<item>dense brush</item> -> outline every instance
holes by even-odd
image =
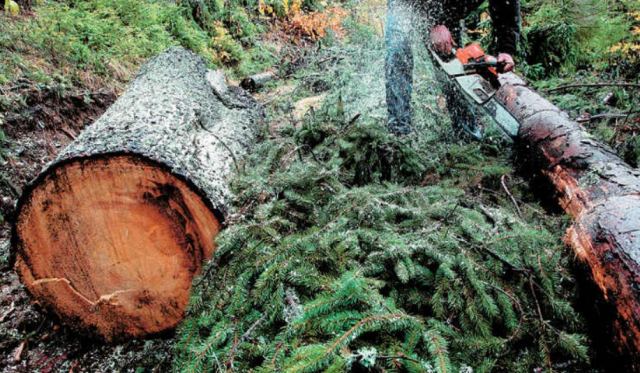
[[[262,143],[235,183],[237,210],[242,213],[221,236],[216,256],[197,284],[188,319],[180,330],[176,365],[180,370],[199,371],[234,369],[241,371],[306,371],[383,370],[449,372],[471,367],[476,371],[529,371],[537,367],[549,369],[558,361],[573,370],[587,362],[587,350],[579,319],[571,304],[573,281],[565,268],[568,263],[558,237],[539,225],[525,222],[503,209],[487,206],[465,191],[454,187],[420,186],[430,162],[407,141],[390,136],[376,122],[340,121],[318,114],[290,136]]]

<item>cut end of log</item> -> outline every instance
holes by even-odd
[[[210,207],[193,187],[161,164],[133,155],[119,154],[103,155],[95,157],[69,160],[50,168],[26,195],[19,208],[15,227],[16,269],[29,291],[39,300],[65,320],[71,320],[83,329],[92,329],[108,340],[151,335],[173,328],[183,317],[188,301],[193,278],[201,269],[202,263],[211,257],[215,249],[214,239],[220,229],[220,222]]]

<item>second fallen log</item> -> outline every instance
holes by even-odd
[[[240,84],[242,88],[252,92],[254,92],[264,87],[268,83],[276,79],[276,73],[269,71],[260,73],[249,76],[243,79]]]
[[[601,291],[602,298],[615,310],[616,315],[613,324],[617,348],[621,356],[629,357],[636,370],[640,367],[640,172],[622,161],[612,150],[596,141],[577,123],[569,119],[566,114],[528,87],[526,83],[514,74],[505,74],[500,77],[502,86],[499,91],[497,97],[521,124],[519,142],[525,148],[521,153],[527,155],[533,162],[534,169],[539,169],[555,188],[561,206],[575,221],[566,234],[566,241],[590,270],[592,279]]]
[[[173,328],[182,318],[188,301],[192,279],[215,250],[214,240],[221,227],[229,195],[227,179],[255,140],[261,115],[259,105],[241,90],[228,87],[221,73],[208,70],[203,59],[181,48],[172,48],[146,64],[122,96],[27,187],[18,205],[13,234],[15,267],[26,287],[36,300],[55,312],[62,320],[79,329],[91,330],[109,340],[145,336]]]

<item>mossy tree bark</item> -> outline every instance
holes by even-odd
[[[145,336],[173,328],[182,319],[188,300],[192,279],[215,250],[214,239],[220,229],[229,197],[227,179],[255,141],[262,112],[258,104],[240,89],[228,87],[221,73],[209,70],[201,58],[181,48],[173,48],[147,62],[122,96],[27,187],[18,204],[13,235],[15,267],[25,285],[37,301],[51,309],[64,321],[83,330],[92,330],[108,340]]]
[[[632,356],[633,363],[637,365],[640,360],[640,172],[624,162],[609,148],[597,142],[585,132],[583,128],[564,113],[530,88],[520,78],[513,74],[501,75],[502,86],[497,97],[522,124],[519,138],[524,149],[523,153],[535,162],[535,168],[541,170],[555,188],[561,207],[575,220],[564,238],[576,254],[590,269],[593,280],[601,290],[603,298],[616,310],[616,317],[613,321],[618,351],[627,356]]]

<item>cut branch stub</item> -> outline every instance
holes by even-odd
[[[505,74],[500,77],[502,85],[497,97],[522,124],[519,139],[525,154],[555,188],[560,205],[574,220],[574,224],[569,228],[565,239],[580,259],[588,265],[593,280],[602,292],[602,298],[616,310],[616,318],[613,322],[618,351],[625,356],[631,356],[631,364],[637,367],[640,360],[640,172],[622,161],[612,150],[596,141],[577,123],[526,85],[520,78],[513,74]]]
[[[226,180],[238,161],[247,153],[255,140],[262,113],[259,105],[242,91],[227,87],[222,74],[207,70],[205,62],[194,54],[181,48],[173,48],[148,62],[126,91],[106,113],[84,132],[26,188],[19,202],[13,232],[15,267],[23,282],[36,300],[52,310],[65,322],[80,329],[93,331],[108,340],[145,336],[174,328],[182,318],[189,298],[192,279],[215,250],[214,239],[220,230],[229,194]]]

